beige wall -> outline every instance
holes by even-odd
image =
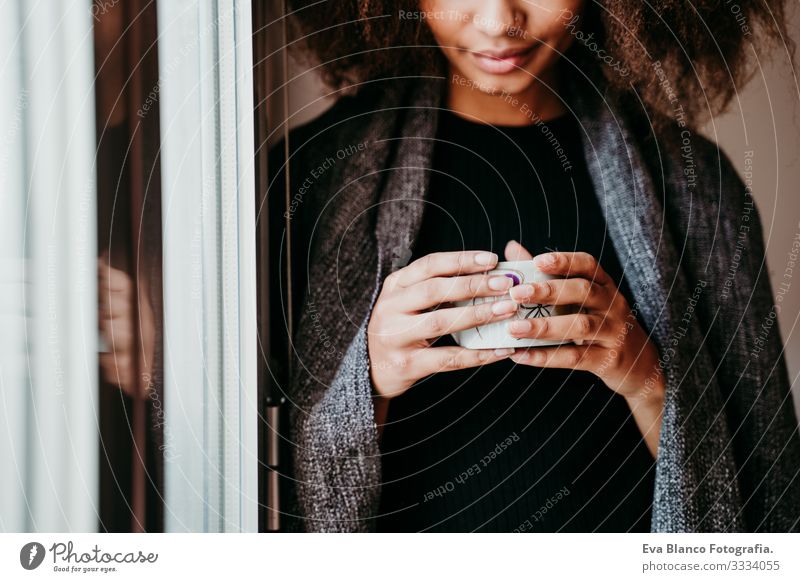
[[[752,190],[761,216],[767,250],[768,266],[774,292],[782,281],[791,284],[783,299],[779,322],[786,349],[785,353],[794,390],[795,406],[800,414],[800,383],[797,379],[800,368],[800,331],[797,326],[800,315],[800,267],[796,268],[793,279],[787,268],[792,242],[800,233],[800,198],[798,191],[800,180],[800,91],[797,79],[793,78],[787,55],[777,50],[770,58],[758,55],[759,68],[749,84],[740,91],[729,110],[704,128],[703,133],[721,145],[744,179],[745,152],[752,151]],[[289,96],[292,127],[316,116],[331,104],[331,99],[320,99],[323,90],[316,77],[304,72],[304,67],[293,61],[290,66],[290,85]],[[796,42],[800,45],[800,10],[795,10],[790,27]],[[276,117],[282,117],[276,110]]]

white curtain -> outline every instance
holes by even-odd
[[[165,530],[170,531],[256,531],[258,514],[257,479],[256,325],[253,136],[251,22],[249,1],[228,0],[166,0],[158,3],[159,39],[159,86],[164,258],[164,396]]]
[[[96,531],[98,526],[97,315],[96,211],[95,207],[93,47],[91,5],[90,0],[63,0],[58,2],[0,1],[0,231],[0,531]]]

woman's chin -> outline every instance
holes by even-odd
[[[480,71],[475,71],[471,77],[472,85],[485,93],[500,96],[512,96],[524,94],[535,82],[535,78],[527,71],[519,71],[502,75],[493,75],[484,73]]]

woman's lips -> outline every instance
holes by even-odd
[[[485,72],[492,74],[507,74],[517,69],[527,62],[533,51],[537,45],[532,45],[527,47],[500,51],[485,50],[479,51],[470,51],[470,55],[478,67]]]

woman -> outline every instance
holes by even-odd
[[[800,444],[778,332],[765,335],[754,350],[762,324],[772,313],[760,223],[748,191],[724,154],[692,130],[705,113],[719,112],[747,72],[744,59],[751,46],[740,19],[668,1],[660,15],[620,2],[592,3],[570,0],[536,3],[508,0],[429,0],[403,4],[371,1],[336,3],[335,8],[294,6],[306,42],[330,85],[352,89],[330,111],[290,135],[288,165],[282,144],[273,151],[270,197],[275,233],[292,224],[295,359],[289,394],[294,469],[289,514],[293,528],[314,531],[785,531],[798,528]],[[469,350],[456,346],[449,334],[482,322],[508,319],[519,303],[578,304],[581,313],[540,319],[514,335],[572,342],[558,347],[509,350]],[[540,270],[565,277],[550,284],[510,288],[484,274],[500,260],[534,259]],[[784,27],[782,4],[739,3],[749,25],[767,21],[778,36]],[[456,309],[453,301],[507,293],[512,301]],[[281,207],[287,165],[290,178],[289,208]],[[736,242],[744,222],[749,233],[744,248]]]

